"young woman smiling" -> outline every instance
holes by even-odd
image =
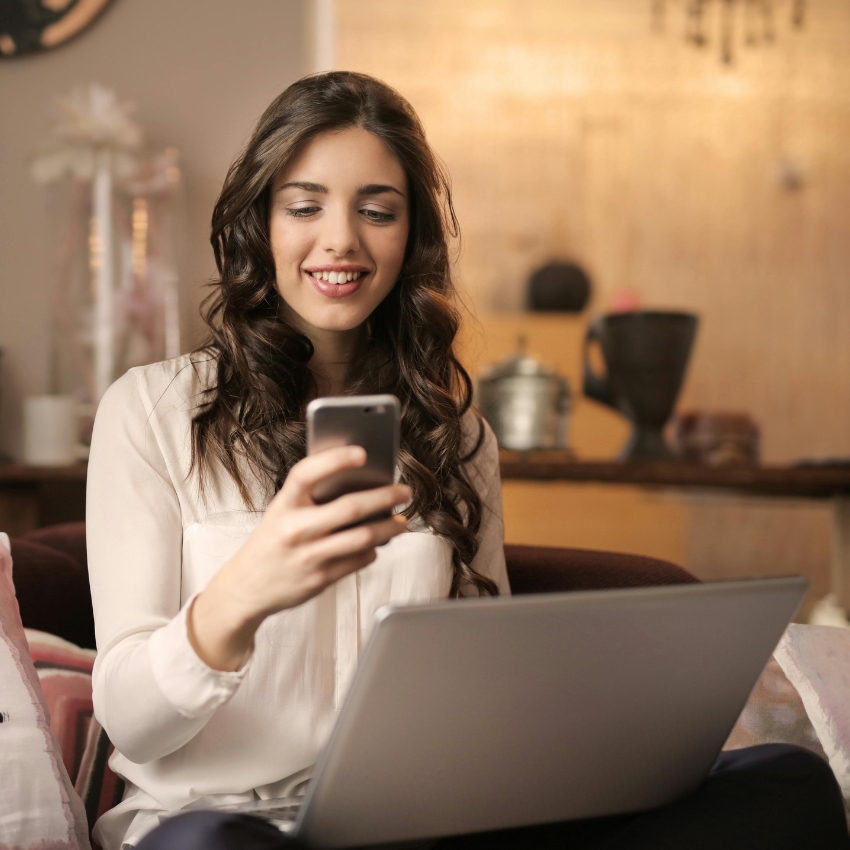
[[[507,594],[496,443],[471,407],[471,384],[451,350],[457,329],[447,238],[455,225],[446,182],[410,106],[391,89],[363,75],[332,74],[299,81],[272,103],[227,177],[213,215],[212,240],[219,275],[205,309],[211,340],[194,354],[132,370],[112,386],[99,406],[89,466],[87,520],[89,560],[99,651],[93,684],[96,713],[117,749],[111,764],[127,783],[123,800],[96,825],[95,837],[105,850],[137,843],[165,810],[277,796],[282,779],[312,764],[334,721],[376,609],[389,602],[421,602],[466,594]],[[305,458],[304,406],[315,396],[389,391],[402,400],[400,482],[317,506],[309,497],[316,483],[332,473],[364,462],[363,450],[352,446]],[[341,531],[335,530],[390,508],[393,518]]]
[[[105,850],[139,844],[141,850],[281,847],[286,841],[260,820],[206,811],[179,815],[156,828],[161,813],[282,796],[293,775],[310,767],[329,733],[377,609],[385,604],[507,592],[497,451],[493,435],[471,408],[471,384],[452,349],[458,326],[447,244],[456,227],[447,183],[412,108],[396,91],[365,75],[337,72],[297,81],[272,103],[228,175],[213,215],[211,236],[219,276],[205,309],[210,342],[189,356],[132,370],[109,389],[98,410],[88,476],[88,553],[99,650],[93,678],[95,713],[117,748],[110,764],[127,783],[123,800],[98,822],[93,835]],[[783,749],[723,763],[698,794],[659,813],[453,839],[444,844],[515,847],[782,846],[804,833],[809,847],[833,847],[844,820],[836,783],[821,761],[797,751]],[[305,458],[304,407],[314,396],[393,392],[402,405],[399,483],[317,505],[309,497],[317,481],[364,462],[363,449],[347,447]],[[390,509],[393,517],[340,531],[352,522]]]

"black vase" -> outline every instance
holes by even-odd
[[[621,455],[623,460],[658,460],[671,458],[672,454],[663,437],[663,429],[670,417],[683,382],[698,323],[698,316],[689,313],[637,311],[603,316],[592,323],[587,332],[584,354],[584,394],[619,411],[633,422],[633,432]],[[593,340],[599,343],[606,366],[606,375],[595,374],[589,363],[588,349]]]

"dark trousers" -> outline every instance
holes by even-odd
[[[826,762],[807,750],[786,745],[771,744],[722,753],[709,776],[695,792],[660,809],[640,813],[443,838],[436,843],[435,850],[623,850],[780,850],[840,850],[850,847],[842,797],[834,775]],[[201,811],[174,816],[145,837],[136,850],[297,850],[299,843],[282,835],[275,827],[250,816]]]

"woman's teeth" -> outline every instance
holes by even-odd
[[[334,284],[339,284],[348,282],[359,279],[361,275],[361,271],[348,272],[342,271],[338,272],[330,271],[315,272],[307,272],[315,278]]]

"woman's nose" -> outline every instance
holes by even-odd
[[[341,208],[330,208],[322,219],[324,225],[321,236],[323,250],[341,256],[357,251],[359,247],[359,238],[353,214],[349,210]]]

